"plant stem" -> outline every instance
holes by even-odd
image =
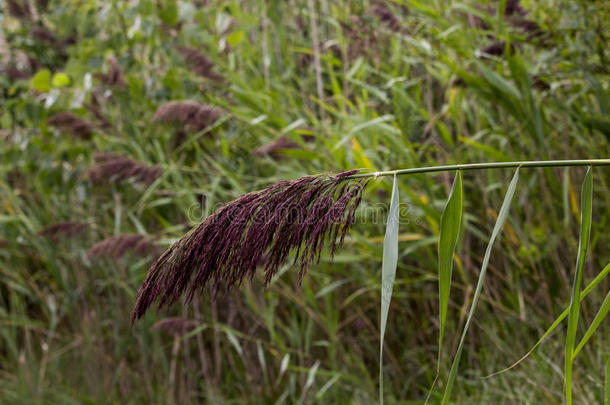
[[[559,160],[537,161],[522,161],[502,162],[463,164],[412,168],[357,174],[347,177],[350,178],[375,177],[384,176],[412,174],[434,172],[460,170],[473,170],[522,167],[556,167],[579,166],[610,166],[610,159],[585,159],[583,160]]]

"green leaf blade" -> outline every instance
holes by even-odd
[[[582,275],[586,256],[589,246],[592,216],[592,194],[593,190],[592,177],[592,168],[589,166],[582,185],[581,194],[581,222],[576,270],[573,283],[568,316],[568,326],[566,334],[564,370],[565,370],[565,385],[566,403],[572,405],[572,372],[573,360],[575,355],[574,351],[580,306],[580,302]]]
[[[451,367],[449,376],[441,404],[445,405],[449,403],[452,389],[456,378],[460,360],[469,326],[476,308],[483,285],[492,248],[496,238],[500,232],[507,217],[512,200],[515,192],[519,177],[519,169],[518,167],[509,185],[508,189],[501,207],[489,242],[486,249],[480,272],[479,277],[471,306],[461,337],[456,354]]]
[[[394,176],[392,193],[390,207],[387,222],[383,248],[382,277],[381,306],[380,343],[379,370],[379,398],[380,404],[383,404],[383,347],[386,325],[395,277],[398,258],[398,239],[399,217],[399,194],[398,190],[397,177]]]
[[[461,171],[457,171],[447,203],[441,218],[441,223],[438,248],[439,295],[440,313],[439,354],[439,360],[442,346],[450,291],[453,265],[453,260],[461,226],[463,211],[463,194],[462,175]]]

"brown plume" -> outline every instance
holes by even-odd
[[[281,137],[252,151],[251,154],[257,157],[262,157],[269,156],[274,159],[277,159],[281,157],[281,151],[285,149],[300,149],[300,145],[292,140],[285,136],[281,136]],[[302,139],[306,142],[311,142],[315,140],[315,137],[310,135],[302,135]]]
[[[30,10],[28,1],[24,0],[6,0],[8,14],[16,18],[20,19],[24,19],[28,20],[32,18],[31,14],[31,10]]]
[[[75,137],[87,139],[91,137],[94,127],[93,125],[75,114],[71,112],[61,112],[53,115],[47,119],[47,125],[59,128],[70,133]]]
[[[160,106],[157,110],[153,117],[153,121],[164,122],[168,122],[181,123],[198,131],[201,131],[214,123],[221,116],[221,112],[219,108],[198,103],[194,101],[171,101]]]
[[[355,213],[368,180],[351,181],[347,178],[359,171],[353,170],[333,176],[308,176],[293,180],[276,183],[263,190],[244,195],[220,208],[189,233],[169,247],[151,267],[141,287],[132,315],[132,322],[142,317],[156,300],[158,309],[171,305],[183,294],[187,293],[187,301],[209,284],[217,292],[222,285],[228,289],[241,284],[244,279],[252,279],[258,266],[264,268],[266,285],[270,282],[282,264],[286,262],[291,251],[295,253],[294,264],[298,263],[300,280],[312,262],[318,262],[326,240],[330,242],[331,257],[355,220]]]
[[[56,242],[62,239],[69,238],[79,234],[90,226],[86,223],[70,221],[65,222],[61,222],[50,225],[44,228],[38,232],[39,237],[40,236],[46,237]]]
[[[181,53],[190,69],[194,73],[203,77],[218,81],[223,80],[223,77],[213,71],[214,63],[203,54],[196,49],[184,46],[177,46],[177,50]]]
[[[130,179],[137,183],[148,185],[155,181],[162,173],[162,169],[157,166],[149,166],[143,163],[135,161],[123,156],[108,153],[96,154],[94,158],[97,163],[87,171],[87,177],[93,181],[99,183],[111,180],[112,181],[122,182]]]
[[[93,245],[87,252],[87,259],[107,257],[108,258],[119,259],[124,256],[129,252],[137,256],[145,256],[154,252],[155,248],[151,239],[144,235],[138,234],[123,234],[105,239]]]
[[[107,56],[108,69],[106,73],[95,73],[94,76],[98,79],[104,84],[108,86],[115,86],[121,88],[125,88],[125,81],[123,71],[120,66],[117,60],[114,56]]]

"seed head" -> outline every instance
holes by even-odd
[[[61,112],[53,115],[47,119],[47,125],[60,128],[71,133],[74,137],[86,139],[90,138],[93,132],[94,126],[72,112]]]
[[[263,268],[265,284],[269,283],[281,265],[287,261],[290,253],[294,251],[294,264],[298,265],[300,281],[310,265],[319,261],[325,242],[329,242],[332,256],[354,222],[356,209],[360,203],[367,180],[352,181],[347,178],[358,171],[354,170],[333,176],[308,176],[274,184],[261,191],[246,194],[220,208],[182,238],[169,247],[151,267],[141,287],[132,315],[132,322],[142,317],[156,300],[158,309],[171,305],[183,294],[187,294],[187,301],[209,284],[216,293],[223,285],[227,290],[240,285],[244,279],[252,279],[258,266]]]
[[[153,117],[153,121],[182,123],[183,125],[188,126],[200,132],[214,123],[221,115],[220,109],[216,107],[205,105],[192,101],[171,101],[160,106],[157,110]]]
[[[177,46],[176,48],[184,58],[186,63],[194,74],[213,80],[219,81],[223,80],[223,77],[213,71],[214,63],[204,55],[204,54],[193,48],[184,46]]]
[[[162,173],[162,169],[157,166],[149,166],[143,163],[132,160],[126,157],[108,153],[96,154],[94,158],[97,164],[88,170],[86,176],[94,182],[101,183],[109,180],[113,180],[118,182],[122,182],[130,179],[137,183],[148,185],[155,181]]]
[[[124,256],[129,252],[137,256],[145,256],[154,252],[155,249],[152,240],[147,236],[139,234],[123,234],[105,239],[93,245],[87,252],[87,259],[107,257],[118,259]]]
[[[86,223],[70,221],[61,222],[50,225],[44,228],[38,232],[38,236],[46,237],[56,242],[60,240],[72,237],[79,234],[85,230],[89,225]]]

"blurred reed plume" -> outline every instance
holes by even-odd
[[[6,2],[7,10],[8,14],[16,18],[21,19],[31,19],[31,12],[28,1],[24,0],[7,0]]]
[[[79,234],[88,228],[89,224],[80,222],[68,221],[64,222],[61,222],[50,225],[44,228],[38,232],[38,236],[46,237],[56,242],[60,240],[72,237]]]
[[[50,45],[58,45],[59,41],[55,35],[47,29],[41,26],[35,26],[30,29],[29,34],[32,38],[42,42],[46,43]]]
[[[25,70],[20,69],[15,66],[5,66],[7,67],[0,68],[0,72],[8,77],[12,80],[26,79],[30,77],[31,73]]]
[[[504,53],[506,48],[506,41],[497,41],[492,43],[479,51],[482,53],[481,57],[485,58],[485,55],[501,56],[505,54]],[[509,51],[510,53],[514,52],[514,48],[513,44],[509,44]]]
[[[214,80],[223,80],[223,76],[213,71],[214,63],[203,54],[196,49],[185,46],[177,46],[176,48],[181,54],[192,72],[197,75]]]
[[[368,180],[351,181],[347,178],[359,171],[353,170],[336,175],[305,176],[297,179],[278,182],[260,191],[246,194],[217,210],[189,233],[169,247],[151,267],[139,293],[132,315],[132,322],[142,317],[154,301],[158,301],[157,309],[172,305],[182,294],[187,293],[187,301],[209,284],[216,293],[223,285],[227,290],[240,285],[245,278],[252,279],[258,266],[263,267],[265,274],[265,285],[269,283],[280,267],[287,259],[291,251],[295,251],[294,263],[299,265],[299,280],[303,277],[306,270],[314,261],[318,262],[326,240],[330,241],[331,257],[355,220],[355,213]]]
[[[87,171],[87,177],[93,181],[98,183],[110,180],[120,182],[125,181],[130,179],[137,183],[148,185],[157,179],[162,173],[162,169],[157,166],[149,166],[143,163],[135,161],[123,156],[108,153],[96,154],[94,158],[97,163]]]
[[[161,320],[154,324],[150,329],[153,330],[162,330],[167,332],[172,335],[177,336],[182,336],[186,334],[195,328],[198,324],[198,322],[194,320],[190,320],[178,317],[169,317]]]
[[[137,256],[145,256],[154,253],[155,247],[152,240],[147,236],[139,234],[122,234],[105,239],[93,245],[87,252],[87,259],[107,257],[111,258],[118,259],[124,256],[129,252]]]
[[[159,107],[153,117],[153,121],[164,122],[168,122],[181,123],[198,131],[201,131],[214,123],[221,115],[221,111],[219,108],[198,103],[194,101],[172,101],[163,104]]]
[[[47,119],[47,125],[59,128],[65,131],[70,132],[73,136],[86,139],[90,138],[93,132],[94,126],[82,118],[71,112],[61,112],[53,115]]]
[[[367,14],[373,15],[378,17],[380,21],[384,24],[391,30],[397,32],[401,30],[401,24],[394,11],[390,9],[387,5],[382,2],[376,2],[367,12]]]
[[[112,128],[112,125],[103,113],[101,109],[101,105],[99,101],[98,96],[93,91],[91,94],[91,102],[84,102],[83,106],[89,113],[93,115],[97,121],[100,128],[104,129],[108,129]]]
[[[263,157],[268,156],[274,159],[277,159],[281,157],[281,151],[287,149],[300,149],[301,147],[298,143],[290,139],[286,136],[281,136],[275,140],[258,148],[253,150],[251,154],[258,157]],[[315,137],[311,135],[301,135],[304,142],[313,142],[315,139]]]
[[[106,73],[95,73],[95,77],[101,81],[104,84],[108,86],[115,86],[121,88],[125,86],[125,81],[123,71],[120,66],[117,60],[114,56],[107,56],[108,69]]]

